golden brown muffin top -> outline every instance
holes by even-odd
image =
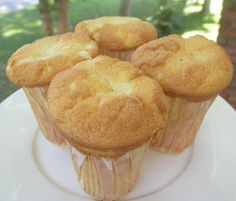
[[[49,109],[50,113],[56,124],[70,144],[85,154],[92,154],[105,157],[117,157],[149,141],[154,134],[165,126],[166,121],[167,109],[165,95],[157,82],[149,77],[143,75],[141,71],[134,67],[131,63],[122,61],[105,56],[99,56],[94,59],[85,61],[78,64],[74,67],[56,75],[50,84],[48,93]]]
[[[64,70],[73,66],[79,62],[88,59],[92,58],[98,55],[98,48],[95,42],[91,40],[88,36],[76,33],[64,33],[66,34],[52,36],[43,38],[38,40],[30,44],[25,45],[16,51],[10,58],[8,62],[7,69],[7,73],[8,77],[11,81],[17,85],[25,87],[30,87],[43,86],[48,85],[53,77],[58,73]]]
[[[94,40],[98,43],[99,46],[112,50],[127,50],[136,48],[141,45],[149,41],[157,38],[157,33],[155,27],[149,23],[137,18],[129,17],[101,17],[95,19],[84,21],[78,24],[75,29],[76,32],[83,32],[90,36]]]
[[[165,93],[168,93],[180,96],[184,96],[199,99],[206,99],[217,94],[228,85],[232,77],[233,68],[230,59],[222,47],[221,47],[214,42],[205,38],[205,37],[198,35],[186,39],[176,35],[172,35],[151,41],[139,47],[134,53],[132,57],[132,62],[148,75],[157,80],[158,80]]]

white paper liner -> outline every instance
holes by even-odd
[[[177,97],[177,98],[168,97],[169,101],[169,117],[167,125],[163,132],[153,137],[151,144],[152,148],[165,153],[176,154],[180,153],[186,148],[193,143],[204,117],[207,111],[213,102],[215,97],[208,100],[196,102],[182,98]]]
[[[48,109],[47,94],[48,86],[44,87],[26,88],[23,88],[24,91],[31,105],[31,107],[35,115],[39,125],[40,129],[46,138],[51,142],[57,145],[65,145],[66,143],[61,133],[57,128],[51,118],[49,114]]]
[[[139,174],[142,163],[145,155],[150,143],[148,142],[140,147],[125,154],[117,159],[98,158],[95,156],[89,155],[85,155],[80,153],[73,148],[71,150],[72,158],[75,170],[76,170],[78,182],[79,182],[84,191],[88,193],[98,200],[103,200],[108,201],[115,200],[125,195],[131,191],[134,185]],[[83,163],[80,162],[83,161]]]

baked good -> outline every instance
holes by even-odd
[[[83,21],[76,25],[75,31],[80,33],[82,32],[86,34],[94,40],[96,41],[99,47],[100,54],[118,58],[124,60],[129,61],[132,53],[136,48],[145,43],[149,41],[157,38],[157,32],[154,26],[149,23],[142,20],[138,18],[131,17],[105,16],[107,17],[102,17],[94,19]]]
[[[58,74],[51,82],[48,93],[49,109],[50,113],[58,127],[72,148],[72,156],[78,179],[85,191],[92,195],[97,199],[108,200],[114,200],[128,193],[132,188],[138,175],[143,159],[151,138],[159,133],[165,126],[167,115],[167,108],[164,94],[158,83],[154,80],[142,74],[142,72],[129,63],[105,56],[99,56],[94,59],[85,61],[78,64],[72,68]]]
[[[30,44],[25,45],[16,51],[9,59],[6,71],[9,79],[15,84],[23,88],[27,96],[43,133],[48,140],[59,145],[65,143],[63,138],[51,119],[48,113],[47,94],[48,87],[53,77],[58,73],[84,60],[95,57],[98,53],[98,49],[96,43],[86,36],[78,33],[65,33],[65,34],[46,37],[38,40]]]
[[[30,88],[42,86],[48,86],[52,78],[58,73],[66,69],[71,67],[80,62],[84,60],[94,58],[98,53],[98,49],[96,43],[83,34],[73,33],[64,33],[66,34],[45,37],[34,42],[30,44],[27,44],[17,50],[10,58],[7,65],[7,74],[9,79],[15,84],[22,87],[28,87]]]
[[[163,89],[169,100],[169,118],[167,126],[161,138],[153,139],[152,146],[158,150],[169,153],[180,153],[187,147],[192,144],[203,119],[206,112],[215,98],[223,89],[227,87],[232,77],[232,65],[230,59],[222,47],[202,36],[198,35],[188,38],[183,38],[177,35],[170,35],[147,43],[139,47],[134,53],[132,57],[132,62],[147,75],[158,81]]]

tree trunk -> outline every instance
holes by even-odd
[[[120,8],[119,15],[122,16],[129,16],[130,12],[130,0],[121,0]]]
[[[43,25],[44,27],[44,31],[46,36],[54,34],[53,33],[51,18],[50,13],[49,4],[48,0],[39,0],[39,9],[42,16]]]
[[[209,14],[210,12],[210,8],[211,0],[205,0],[203,5],[202,10],[201,12],[205,14]]]
[[[224,0],[223,3],[223,7],[220,21],[220,25],[219,32],[217,40],[218,44],[219,44],[224,47],[224,48],[228,54],[231,58],[231,60],[234,66],[234,74],[233,79],[231,82],[230,87],[234,87],[234,88],[236,92],[236,31],[235,33],[236,25],[236,14],[235,16],[236,10],[236,0]]]
[[[69,4],[69,0],[55,0],[57,13],[57,26],[58,32],[59,34],[67,32],[69,28],[68,11]]]

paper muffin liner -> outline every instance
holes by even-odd
[[[115,51],[103,48],[99,48],[99,51],[100,55],[104,55],[109,56],[115,58],[117,58],[123,61],[131,61],[131,57],[134,51],[134,49],[125,51]]]
[[[72,158],[78,181],[83,190],[94,197],[95,199],[100,200],[108,201],[115,200],[127,194],[131,191],[135,184],[137,178],[139,174],[142,163],[150,143],[149,142],[134,150],[128,152],[117,159],[113,159],[99,158],[95,156],[91,155],[85,155],[77,151],[75,148],[71,147]]]
[[[166,153],[173,154],[177,154],[182,152],[186,148],[193,143],[201,124],[206,113],[209,108],[214,101],[215,97],[208,100],[196,102],[183,98],[176,98],[168,97],[169,101],[169,117],[168,122],[166,128],[162,131],[164,132],[153,137],[153,139],[151,143],[151,147],[159,151]]]
[[[31,105],[31,107],[34,113],[40,128],[43,134],[46,138],[47,139],[54,144],[59,145],[64,145],[66,144],[64,139],[61,133],[57,128],[53,122],[49,114],[48,108],[47,95],[48,86],[44,87],[26,88],[23,88],[24,91]]]

